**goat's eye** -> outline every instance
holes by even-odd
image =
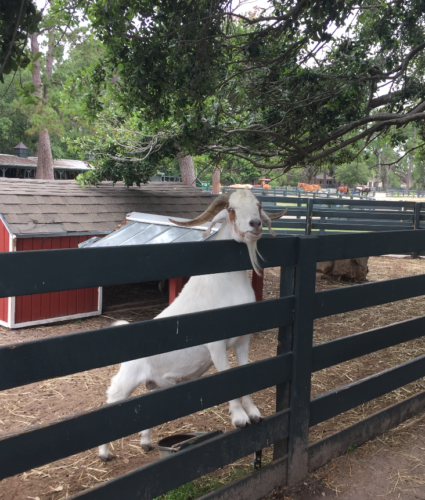
[[[234,209],[229,207],[228,210],[228,212],[233,213],[236,211]]]

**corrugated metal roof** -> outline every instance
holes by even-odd
[[[158,244],[184,242],[205,241],[214,238],[219,228],[220,224],[213,228],[210,236],[203,238],[202,236],[204,232],[209,226],[180,227],[171,222],[167,216],[156,215],[143,213],[130,213],[127,218],[128,223],[119,229],[102,238],[92,238],[80,244],[80,248],[94,247],[121,246],[149,244]],[[175,220],[182,221],[186,221],[190,219],[175,218]]]

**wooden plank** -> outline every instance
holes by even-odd
[[[0,220],[0,252],[9,252],[9,234],[1,219]],[[0,298],[0,320],[5,321],[3,322],[8,322],[8,304],[9,300],[6,296],[6,298]]]
[[[309,199],[307,205],[306,224],[305,229],[305,233],[306,235],[310,235],[311,234],[312,224],[312,219],[313,203],[313,199]]]
[[[320,291],[315,294],[314,314],[316,319],[337,314],[392,302],[418,296],[424,295],[425,291],[425,274],[413,276],[356,285],[336,289]]]
[[[347,205],[371,208],[394,208],[405,207],[405,209],[414,210],[415,202],[411,201],[398,201],[376,200],[355,199],[330,197],[331,198],[317,197],[314,201],[315,205],[319,204],[338,205]],[[286,196],[264,196],[258,195],[256,196],[261,202],[290,203],[300,201],[305,205],[310,197]]]
[[[388,254],[397,254],[408,253],[414,250],[425,250],[425,231],[418,231],[409,230],[400,232],[396,236],[392,231],[377,233],[355,234],[328,235],[324,235],[319,238],[318,257],[319,262],[331,260],[383,255]]]
[[[212,241],[201,243],[197,242],[156,245],[124,246],[109,248],[92,248],[70,249],[55,252],[37,251],[0,254],[0,267],[2,271],[2,279],[0,283],[0,297],[65,290],[166,279],[177,277],[252,269],[246,245],[230,241]],[[287,237],[278,239],[263,238],[258,243],[258,249],[266,259],[264,267],[295,265],[296,238]],[[17,276],[26,277],[20,281]],[[135,264],[143,261],[143,265]]]
[[[284,228],[288,227],[289,228],[300,228],[305,229],[305,221],[300,221],[285,219],[275,219],[277,220],[273,220],[272,225],[273,228],[280,228],[280,227]]]
[[[41,320],[41,304],[42,294],[35,294],[31,296],[31,321]],[[33,243],[32,250],[42,250],[42,238],[33,238]]]
[[[31,321],[32,295],[25,295],[20,303],[21,308],[22,308],[20,313],[22,322],[27,322]],[[31,251],[33,248],[33,238],[27,238],[23,240],[22,247],[22,251]],[[1,270],[3,275],[3,268],[0,266]]]
[[[330,391],[311,400],[310,417],[310,426],[316,425],[324,421],[385,394],[425,376],[425,355],[419,357],[394,367],[373,375]]]
[[[299,239],[298,259],[295,277],[295,299],[293,345],[293,370],[291,380],[291,388],[290,403],[291,409],[288,448],[288,485],[296,484],[308,475],[308,450],[311,381],[312,355],[314,313],[313,308],[305,305],[313,303],[315,291],[316,275],[316,264],[317,238],[308,236]]]
[[[256,450],[267,446],[278,438],[282,439],[281,420],[287,421],[287,413],[272,415],[259,424],[228,432],[173,455],[121,476],[88,491],[72,497],[87,500],[116,500],[122,498],[122,494],[125,490],[125,500],[150,500],[175,488],[246,456]]]
[[[51,307],[51,294],[49,293],[44,293],[42,294],[41,295],[41,319],[47,319],[51,317],[50,309]],[[43,238],[42,241],[42,246],[43,250],[50,250],[52,247],[52,238]]]
[[[418,203],[417,202],[415,206],[414,217],[414,229],[420,229],[420,204]],[[418,253],[415,248],[415,250],[416,251],[412,252],[412,258],[414,259],[418,258]]]
[[[413,225],[408,225],[404,223],[397,224],[374,223],[370,222],[344,221],[337,222],[335,221],[317,222],[313,221],[313,229],[324,229],[344,231],[348,230],[365,231],[376,231],[380,232],[389,231],[400,231],[413,230]]]
[[[281,268],[280,285],[280,297],[293,296],[294,290],[295,266]],[[277,355],[280,355],[292,351],[293,335],[293,329],[292,325],[282,325],[279,328],[278,338]],[[291,381],[287,382],[276,386],[276,412],[289,408],[290,404]],[[274,443],[273,456],[273,460],[277,460],[285,456],[288,450],[288,444],[287,439]]]
[[[71,313],[68,312],[69,304],[69,295],[71,292],[71,290],[60,291],[59,298],[59,312],[58,316],[66,316]],[[71,248],[70,243],[71,238],[67,236],[59,238],[61,244],[60,249],[67,249]]]
[[[354,210],[351,211],[345,210],[316,209],[313,212],[313,217],[317,216],[326,217],[332,217],[352,219],[356,219],[357,218],[362,220],[367,219],[393,220],[402,221],[408,221],[413,222],[414,218],[414,214],[410,213],[406,213],[382,211]]]
[[[80,289],[78,290],[77,291],[77,313],[84,313],[85,311],[85,299],[86,289]]]
[[[292,364],[292,354],[285,354],[211,375],[163,389],[158,390],[76,415],[72,415],[50,423],[0,437],[0,479],[46,464],[130,434],[162,424],[252,392],[256,392],[290,379]]]
[[[309,470],[315,470],[324,465],[329,461],[347,452],[352,444],[360,445],[393,428],[416,415],[425,409],[425,391],[424,391],[374,414],[353,425],[312,444],[309,447]]]
[[[77,314],[77,290],[72,290],[68,291],[68,298],[67,302],[68,310],[67,314],[69,315],[73,315]],[[79,238],[78,236],[71,236],[69,239],[69,248],[78,248]]]
[[[50,298],[50,316],[51,318],[60,316],[60,292],[56,292],[51,293]],[[60,254],[58,254],[59,260],[53,265],[57,266],[57,272],[60,269],[71,269],[71,267],[65,266],[63,264],[63,260],[61,256],[65,250],[62,250]],[[52,240],[52,249],[60,249],[61,241],[61,237],[53,237]],[[48,267],[45,270],[49,269],[50,266],[47,263]],[[77,269],[79,268],[72,266],[72,268]]]
[[[199,498],[199,500],[257,500],[262,498],[275,489],[286,485],[287,475],[287,456],[270,464],[239,479],[226,484],[226,485]]]
[[[285,216],[306,216],[307,212],[307,208],[298,208],[287,207],[287,212]],[[269,213],[277,213],[281,212],[284,207],[280,206],[270,207],[264,207],[263,203],[263,208]]]
[[[70,374],[135,359],[264,330],[292,323],[293,296],[265,301],[183,315],[76,333],[32,341],[6,345],[0,348],[0,391],[41,380]]]
[[[367,331],[315,345],[313,348],[313,372],[380,350],[386,348],[415,339],[419,338],[425,335],[425,316],[407,320],[383,327]]]

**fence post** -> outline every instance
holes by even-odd
[[[420,229],[420,202],[416,202],[415,204],[414,217],[413,228],[414,230],[419,229]],[[412,259],[414,259],[418,258],[418,252],[412,252]]]
[[[281,267],[280,288],[280,297],[288,296],[294,294],[294,282],[295,270],[294,265],[290,267]],[[277,355],[283,354],[292,350],[293,325],[279,327],[278,340]],[[278,412],[288,408],[290,399],[291,381],[276,385],[276,412]],[[287,439],[274,443],[273,454],[273,460],[276,460],[285,456],[288,452],[288,440]]]
[[[294,485],[308,476],[308,453],[311,381],[314,313],[314,301],[316,274],[316,260],[318,237],[298,237],[298,254],[295,281],[295,300],[293,346],[293,365],[290,400],[290,419],[288,449],[288,485]]]
[[[307,202],[306,227],[305,232],[306,236],[311,234],[312,224],[312,218],[313,204],[314,200],[312,199],[308,199]]]

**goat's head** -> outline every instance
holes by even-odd
[[[204,237],[208,236],[211,232],[212,227],[217,223],[226,223],[230,225],[233,239],[239,242],[247,244],[251,261],[256,272],[258,272],[259,267],[258,260],[257,241],[261,238],[263,224],[267,226],[270,233],[275,237],[275,233],[271,228],[271,220],[279,218],[285,214],[286,210],[282,212],[273,214],[268,213],[263,210],[261,204],[250,190],[242,189],[231,193],[223,194],[216,198],[203,214],[190,221],[184,222],[180,222],[170,219],[170,221],[180,226],[187,227],[201,225],[208,221],[212,221],[209,229],[204,233]]]

